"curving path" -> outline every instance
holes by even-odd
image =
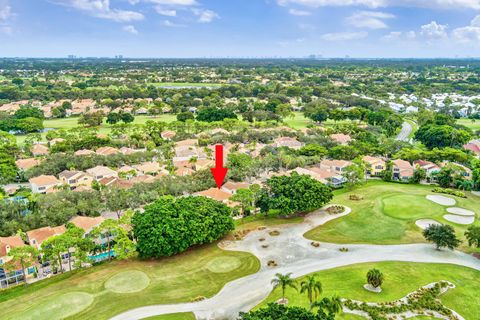
[[[400,132],[397,136],[395,140],[399,141],[403,141],[408,142],[410,141],[409,137],[411,133],[413,130],[413,128],[411,124],[405,121],[406,122],[403,122],[401,131]]]
[[[273,288],[270,282],[276,273],[286,273],[291,272],[295,278],[314,272],[359,263],[386,261],[397,261],[435,263],[447,263],[465,266],[480,270],[480,260],[459,251],[434,251],[433,246],[424,244],[398,245],[339,245],[322,242],[319,248],[311,246],[311,242],[303,237],[304,232],[329,221],[349,214],[351,210],[348,208],[344,213],[336,215],[330,215],[323,210],[319,210],[307,216],[304,222],[296,225],[274,227],[249,233],[242,241],[224,242],[219,245],[224,249],[249,252],[258,257],[262,266],[258,273],[235,280],[225,285],[219,293],[211,298],[198,302],[167,305],[155,305],[134,309],[118,315],[111,319],[118,320],[141,319],[158,315],[183,312],[193,312],[199,320],[226,319],[235,319],[240,311],[248,311],[267,297]],[[266,265],[269,260],[275,260],[279,267],[271,268]],[[271,230],[279,230],[281,235],[275,236],[268,235]],[[339,252],[341,247],[348,247],[349,252]],[[258,241],[263,237],[265,241]],[[261,247],[268,244],[267,248]]]

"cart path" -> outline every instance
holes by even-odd
[[[278,226],[252,232],[247,235],[244,240],[220,243],[221,249],[250,252],[255,255],[261,262],[261,269],[256,273],[227,283],[218,294],[208,299],[199,302],[164,305],[155,305],[133,309],[113,317],[112,320],[126,320],[141,319],[158,315],[186,312],[193,312],[198,320],[229,319],[235,319],[241,311],[246,312],[264,300],[271,292],[273,288],[271,281],[276,273],[291,273],[295,279],[310,273],[360,263],[387,261],[394,261],[455,264],[480,270],[480,260],[459,251],[436,251],[432,245],[424,244],[389,245],[370,245],[366,244],[352,245],[342,245],[323,243],[318,248],[311,245],[311,241],[304,238],[303,234],[308,230],[332,220],[349,214],[351,210],[348,208],[343,214],[331,215],[323,210],[319,210],[307,216],[304,222],[299,224]],[[266,265],[269,260],[275,260],[279,267],[271,268]],[[271,230],[281,231],[277,237],[268,235]],[[350,251],[344,253],[338,250],[343,247],[347,247]],[[262,245],[269,245],[263,249]]]

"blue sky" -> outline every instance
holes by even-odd
[[[70,54],[81,56],[113,56],[119,54],[129,57],[298,57],[314,54],[326,57],[452,57],[480,57],[480,0],[0,0],[0,56],[45,57],[64,57]]]

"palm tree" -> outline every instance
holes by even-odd
[[[326,298],[326,297],[319,301],[315,301],[312,305],[312,309],[313,307],[317,307],[319,308],[319,312],[320,314],[324,314],[326,313],[331,316],[332,315],[337,314],[342,310],[343,306],[341,299],[337,296],[336,295],[331,298]]]
[[[276,275],[275,273],[275,278],[270,282],[275,286],[273,287],[281,286],[282,290],[282,303],[285,303],[285,291],[287,287],[290,287],[296,290],[297,290],[297,287],[295,283],[295,280],[291,278],[292,273],[288,273],[284,275],[283,274],[277,273]]]
[[[384,276],[381,271],[380,271],[377,269],[372,269],[368,271],[367,276],[367,281],[372,287],[377,288],[381,286],[384,280]]]
[[[305,293],[306,291],[310,304],[311,308],[314,301],[316,301],[323,291],[322,289],[322,285],[320,281],[317,281],[315,276],[308,276],[305,280],[301,282],[300,287],[301,285],[300,292],[301,293]]]

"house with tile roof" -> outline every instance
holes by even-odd
[[[342,145],[346,145],[352,141],[353,139],[348,135],[340,133],[336,133],[338,134],[333,134],[329,136],[331,139],[338,143]]]
[[[16,165],[19,169],[24,171],[29,169],[35,166],[40,164],[40,160],[33,158],[28,158],[26,159],[20,159],[15,161]]]
[[[349,166],[352,165],[352,161],[340,160],[333,160],[325,159],[320,162],[319,167],[321,169],[329,171],[338,174],[342,174],[344,169]]]
[[[104,147],[101,147],[96,150],[95,153],[98,155],[107,156],[117,154],[121,152],[116,148],[107,146]]]
[[[298,141],[297,139],[289,137],[281,137],[277,138],[273,141],[272,146],[276,148],[283,147],[287,147],[293,149],[299,149],[304,146],[304,143]]]
[[[91,186],[91,185],[93,181],[93,177],[90,175],[82,171],[75,171],[65,170],[59,174],[59,178],[62,183],[65,184],[69,185],[72,189],[76,188],[80,186]]]
[[[96,166],[96,167],[86,170],[86,172],[90,175],[97,181],[99,181],[105,178],[112,178],[110,177],[116,178],[118,177],[118,173],[116,171],[104,166]]]
[[[74,153],[75,156],[86,156],[90,155],[95,154],[95,152],[91,150],[85,149],[81,149],[83,150],[79,150],[75,152]]]
[[[56,178],[55,176],[49,175],[43,175],[29,179],[30,186],[32,191],[32,193],[46,193],[50,190],[55,188],[56,187],[61,185],[61,181]]]
[[[49,155],[49,149],[46,145],[40,144],[34,144],[31,149],[31,151],[34,157]]]
[[[392,161],[393,175],[393,179],[396,180],[408,181],[409,179],[413,177],[414,173],[414,167],[407,161],[399,159],[397,159]]]
[[[40,249],[43,242],[51,237],[55,236],[60,235],[66,232],[66,228],[62,225],[63,226],[51,227],[49,226],[36,229],[32,230],[26,232],[28,241],[30,245],[38,249]]]
[[[361,159],[366,163],[366,170],[367,174],[374,177],[378,177],[381,176],[386,169],[387,167],[386,162],[383,158],[369,156],[365,156]]]

